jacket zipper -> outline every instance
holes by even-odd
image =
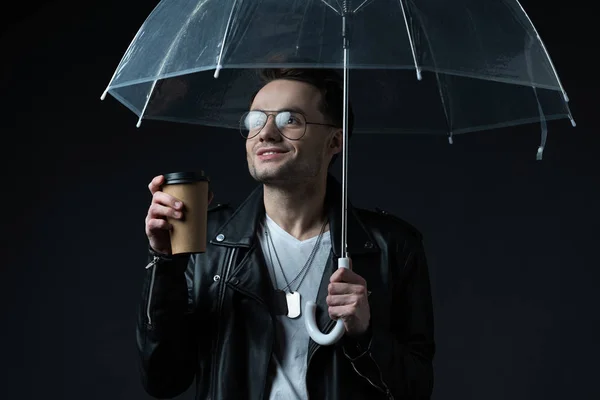
[[[273,334],[270,341],[271,345],[269,351],[269,360],[267,366],[267,375],[264,380],[263,391],[260,397],[258,398],[265,398],[265,394],[267,389],[268,377],[268,366],[271,361],[271,359],[273,355],[273,350],[275,339],[275,334]],[[276,329],[275,325],[274,327],[273,325],[274,330]]]
[[[382,392],[386,394],[388,399],[393,400],[394,398],[385,382],[384,382],[382,373],[380,367],[372,356],[371,352],[369,352],[369,357],[375,365],[376,366],[380,376],[380,382],[384,385],[384,389],[379,386],[375,384],[367,377],[359,372],[357,368],[355,367],[354,362],[351,362],[353,368],[357,374],[365,379],[374,387]]]
[[[221,286],[219,291],[217,313],[218,318],[217,323],[217,335],[215,340],[214,353],[215,357],[213,358],[211,375],[212,375],[212,388],[211,399],[216,399],[217,398],[215,394],[216,386],[215,382],[216,378],[216,373],[215,371],[217,367],[216,356],[219,347],[222,309],[225,292],[226,279],[232,266],[236,251],[236,248],[231,248],[229,255],[223,275],[220,280]]]
[[[161,257],[154,256],[152,261],[144,268],[146,269],[153,268],[152,272],[150,285],[148,293],[147,305],[146,312],[148,322],[148,326],[151,327],[152,325],[152,321],[150,313],[151,309],[151,303],[153,291],[153,288],[155,280],[156,268],[159,261]]]
[[[382,388],[375,384],[367,377],[360,373],[355,366],[353,362],[351,362],[353,368],[357,374],[365,379],[374,387],[387,395],[388,400],[393,400],[394,398],[385,382],[384,382],[382,373],[380,367],[372,356],[371,352],[369,352],[369,357],[373,362],[377,368],[380,375],[380,379],[385,388]],[[310,356],[307,365],[307,372],[310,366],[310,363],[314,355],[318,350],[321,346],[317,344],[317,346]],[[335,323],[332,319],[325,327],[325,332],[328,332]]]

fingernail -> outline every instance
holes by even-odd
[[[174,215],[175,218],[179,218],[181,217],[181,213],[179,212],[175,212]]]
[[[182,204],[181,202],[175,202],[175,208],[179,208],[183,205]]]

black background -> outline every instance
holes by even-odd
[[[236,132],[147,121],[136,130],[136,116],[113,99],[98,100],[132,37],[156,3],[152,1],[57,1],[49,3],[19,2],[2,6],[1,71],[2,206],[0,299],[1,347],[0,399],[147,399],[138,380],[134,325],[146,257],[143,224],[150,198],[146,185],[156,174],[184,168],[204,168],[211,177],[216,201],[238,204],[254,186],[246,168],[243,142]],[[569,94],[577,129],[566,120],[551,123],[544,161],[535,161],[540,129],[535,125],[458,136],[451,147],[444,137],[384,136],[355,136],[351,144],[350,196],[356,206],[385,209],[416,225],[425,234],[435,303],[437,349],[435,399],[514,400],[600,399],[597,381],[599,354],[598,271],[600,143],[596,119],[598,113],[593,12],[582,0],[558,3],[528,0],[523,2],[547,46]],[[181,398],[191,399],[192,390]]]

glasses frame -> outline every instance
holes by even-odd
[[[290,138],[283,134],[277,125],[275,124],[277,130],[281,136],[289,140],[294,141],[301,140],[305,136],[307,129],[307,125],[328,126],[334,128],[342,128],[338,126],[333,124],[313,122],[308,121],[305,114],[297,110],[287,109],[277,111],[261,110],[251,110],[244,113],[240,119],[240,135],[247,140],[251,139],[259,135],[269,122],[269,117],[273,115],[275,121],[277,115],[284,112],[287,112],[301,115],[303,117],[305,125],[304,127],[304,131],[300,137],[296,138]],[[245,136],[242,131],[243,122],[247,115],[252,112],[261,112],[266,115],[267,118],[265,123],[261,129],[255,134],[251,136]]]

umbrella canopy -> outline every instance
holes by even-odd
[[[461,0],[450,2],[439,0],[260,0],[162,0],[143,24],[120,62],[106,91],[128,107],[140,118],[238,128],[240,116],[248,109],[249,100],[261,83],[255,70],[268,67],[347,68],[353,72],[348,87],[355,115],[354,133],[408,133],[453,135],[469,132],[542,121],[545,134],[545,121],[560,118],[572,118],[567,104],[568,98],[544,45],[529,18],[517,0]],[[344,45],[350,50],[345,66]]]

